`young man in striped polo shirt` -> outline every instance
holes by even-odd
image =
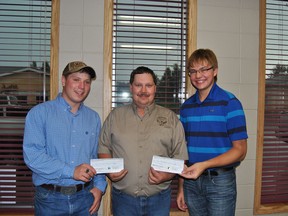
[[[245,157],[247,150],[247,135],[245,115],[240,101],[231,93],[221,88],[216,84],[218,71],[218,64],[216,56],[213,51],[206,49],[199,49],[194,51],[188,61],[188,73],[191,83],[196,90],[195,94],[185,101],[180,110],[180,119],[184,127],[189,157],[186,168],[181,175],[186,179],[179,180],[179,190],[177,198],[177,203],[179,208],[184,211],[188,210],[190,215],[197,216],[231,216],[235,215],[236,197],[237,197],[235,169]]]

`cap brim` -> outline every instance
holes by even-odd
[[[85,67],[84,67],[81,69],[87,71],[90,75],[91,79],[95,79],[96,77],[96,73],[92,67],[87,66]]]

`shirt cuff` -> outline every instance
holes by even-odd
[[[95,187],[102,191],[103,195],[105,193],[107,185],[106,176],[107,175],[102,174],[98,174],[100,175],[96,175],[94,178],[94,187]]]

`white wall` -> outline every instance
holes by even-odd
[[[248,144],[248,153],[246,158],[237,171],[238,190],[237,211],[237,216],[249,216],[253,215],[254,184],[255,178],[256,143],[257,123],[258,79],[258,68],[259,24],[259,0],[198,0],[198,15],[197,44],[198,48],[210,48],[216,53],[219,63],[219,67],[218,84],[224,88],[234,93],[241,101],[246,113],[248,132],[249,137]],[[60,0],[60,44],[59,75],[61,75],[63,69],[68,62],[74,60],[82,60],[97,70],[97,79],[94,83],[90,95],[86,101],[87,105],[95,109],[100,115],[103,122],[103,64],[104,0]],[[102,208],[99,213],[101,216]]]
[[[97,111],[102,118],[103,114],[103,63],[104,17],[104,0],[60,0],[60,24],[59,57],[59,77],[60,78],[63,70],[67,63],[74,60],[79,60],[84,61],[87,65],[92,66],[95,70],[98,78],[93,82],[90,94],[84,103]],[[62,89],[59,79],[59,91]]]

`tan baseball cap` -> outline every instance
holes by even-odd
[[[97,78],[96,77],[96,73],[92,67],[88,66],[83,62],[79,61],[74,61],[69,63],[68,63],[66,67],[64,69],[62,75],[65,76],[69,74],[70,74],[81,71],[81,70],[85,70],[86,72],[90,74],[91,79]]]

